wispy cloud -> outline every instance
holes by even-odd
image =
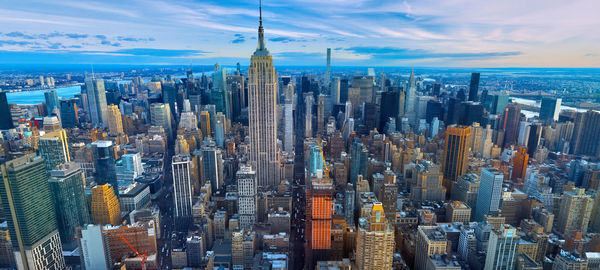
[[[375,59],[416,59],[439,58],[463,58],[461,59],[470,58],[489,58],[513,56],[517,56],[523,53],[518,51],[500,52],[434,52],[426,50],[389,47],[351,47],[344,50],[348,52],[360,55],[367,55]]]

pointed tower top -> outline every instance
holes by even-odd
[[[254,55],[268,55],[268,52],[265,47],[264,36],[264,29],[262,23],[262,0],[259,0],[259,19],[258,38],[258,45],[257,50]],[[261,52],[263,53],[259,53],[259,51]]]

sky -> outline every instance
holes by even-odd
[[[275,65],[324,65],[326,48],[332,48],[332,66],[475,67],[600,67],[600,0],[488,0],[263,0],[263,22],[267,47],[273,56]],[[224,65],[247,64],[257,45],[258,0],[201,1],[197,0],[112,0],[94,1],[72,0],[49,1],[39,0],[0,0],[0,64],[139,64],[143,65],[190,64],[207,65],[217,63]]]

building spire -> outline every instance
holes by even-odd
[[[262,0],[259,0],[259,20],[258,39],[258,46],[257,50],[265,50],[264,34],[264,30],[262,24]]]

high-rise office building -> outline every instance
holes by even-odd
[[[107,241],[103,235],[102,225],[86,224],[78,231],[78,239],[81,252],[81,263],[84,269],[110,269],[109,250]]]
[[[480,73],[473,73],[472,72],[471,77],[469,92],[469,96],[468,100],[474,102],[479,101],[478,96],[479,85],[480,77]]]
[[[484,99],[484,104],[488,112],[495,115],[504,113],[505,109],[509,102],[509,96],[505,94],[498,94],[494,95],[487,95],[485,101]]]
[[[121,224],[121,215],[120,206],[118,198],[113,190],[114,187],[109,184],[102,185],[98,185],[92,188],[91,197],[91,209],[92,219],[94,224],[106,225],[108,224],[113,225],[117,225]]]
[[[44,96],[46,105],[47,115],[51,115],[54,110],[58,108],[59,108],[59,100],[58,95],[56,90],[49,90],[44,92]]]
[[[574,232],[587,232],[593,206],[593,200],[590,195],[585,194],[585,189],[576,188],[575,190],[567,191],[563,193],[557,218],[557,223],[556,230],[564,235],[568,235]]]
[[[542,98],[539,116],[540,120],[544,122],[545,124],[549,124],[555,121],[558,121],[560,111],[561,107],[562,99],[558,98]]]
[[[161,103],[153,103],[150,105],[151,123],[154,126],[159,126],[163,127],[170,141],[173,138],[172,117],[169,104]]]
[[[212,135],[211,134],[211,117],[209,112],[207,111],[201,111],[199,116],[200,128],[204,137]]]
[[[504,178],[504,174],[496,169],[491,167],[486,167],[481,169],[481,174],[479,188],[475,210],[475,221],[483,221],[485,215],[500,210],[500,201],[502,197],[502,185]]]
[[[425,160],[417,160],[412,171],[412,178],[410,199],[417,202],[422,201],[443,201],[446,197],[446,188],[444,188],[442,184],[443,180],[443,176],[438,166],[432,162]]]
[[[305,122],[304,126],[305,128],[305,137],[308,138],[313,137],[313,123],[312,119],[313,117],[312,113],[314,102],[314,97],[310,94],[305,94],[304,100],[305,108],[304,113],[305,111]]]
[[[7,162],[2,167],[2,182],[0,186],[0,197],[2,201],[3,211],[6,215],[16,261],[18,269],[64,269],[65,265],[52,197],[48,178],[43,159],[33,154],[29,154]]]
[[[179,220],[177,222],[183,226],[188,225],[192,218],[192,204],[193,186],[191,174],[192,158],[188,155],[177,155],[172,157],[173,185],[174,213],[174,217]]]
[[[240,228],[243,230],[251,230],[256,221],[256,212],[257,204],[256,200],[257,190],[257,183],[256,174],[250,166],[244,166],[242,165],[236,174],[238,190],[238,211],[240,222]]]
[[[249,160],[256,173],[259,186],[274,186],[278,184],[280,180],[279,171],[279,158],[277,146],[277,92],[278,83],[272,57],[269,52],[265,47],[264,32],[261,15],[259,20],[258,39],[258,46],[251,58],[250,65],[248,71],[248,103],[250,150]]]
[[[221,150],[216,147],[212,141],[211,144],[207,146],[202,147],[202,159],[203,165],[202,165],[204,181],[210,182],[213,192],[222,188],[224,183],[223,174],[223,162]]]
[[[307,217],[306,224],[306,236],[307,240],[306,251],[306,262],[305,267],[312,270],[317,261],[327,260],[331,249],[332,208],[333,195],[333,185],[331,179],[327,178],[312,178],[306,193],[306,213]]]
[[[94,178],[95,182],[99,184],[104,184],[108,183],[114,188],[114,192],[118,197],[118,184],[116,174],[115,160],[115,156],[114,147],[112,141],[96,141],[90,144],[93,149],[95,173]]]
[[[175,117],[176,113],[175,111],[176,107],[176,103],[177,89],[174,81],[160,81],[162,93],[162,102],[169,105],[168,111],[171,113],[171,116]],[[181,106],[184,104],[179,104],[177,105]]]
[[[523,184],[524,182],[527,170],[529,155],[526,147],[520,147],[514,155],[512,162],[513,168],[511,176],[511,180],[515,183],[519,184]]]
[[[587,155],[596,157],[600,157],[600,140],[598,140],[598,134],[600,134],[600,112],[590,110],[584,113],[577,113],[575,120],[575,123],[571,141],[571,149],[572,153],[582,155]]]
[[[104,80],[92,78],[89,77],[85,79],[85,84],[86,94],[88,102],[88,110],[86,110],[90,115],[89,119],[93,125],[97,125],[103,127],[108,127],[107,118],[107,108],[106,93],[104,84]]]
[[[339,77],[333,77],[330,84],[330,95],[332,100],[332,104],[340,104],[341,102],[341,81]]]
[[[77,105],[78,99],[74,98],[69,99],[64,99],[60,100],[60,117],[63,128],[73,128],[79,125],[79,119]]]
[[[515,104],[510,104],[504,109],[504,114],[502,128],[504,132],[504,136],[503,143],[504,147],[506,147],[517,144],[517,142],[519,131],[519,127],[521,115],[521,110],[519,105]]]
[[[518,255],[518,251],[520,239],[517,229],[509,225],[505,224],[506,225],[501,225],[500,229],[496,229],[491,232],[488,245],[484,270],[515,269],[516,259]]]
[[[46,167],[48,171],[52,170],[58,165],[66,163],[71,161],[71,159],[68,142],[67,138],[66,131],[62,129],[58,129],[58,130],[45,133],[38,141],[38,149],[39,153],[44,159]]]
[[[74,243],[77,233],[77,228],[90,222],[88,206],[84,191],[85,179],[84,173],[81,169],[80,165],[75,163],[70,162],[61,165],[50,171],[50,177],[49,181],[56,213],[57,220],[61,241],[65,244]]]
[[[116,136],[124,133],[121,113],[118,106],[112,104],[107,106],[107,118],[109,130],[109,134],[112,136]]]
[[[416,119],[415,105],[416,103],[417,98],[416,87],[416,82],[414,73],[414,69],[410,74],[409,81],[405,95],[405,103],[404,116],[408,118],[410,123],[414,123]]]
[[[319,95],[317,101],[317,122],[316,120],[317,128],[317,134],[322,135],[324,134],[325,124],[325,100],[326,96],[324,95]]]
[[[535,123],[529,126],[529,133],[527,143],[527,151],[530,156],[533,156],[537,150],[538,147],[540,143],[542,132],[542,125],[539,123]]]
[[[331,72],[330,68],[331,64],[331,48],[327,48],[327,57],[326,70],[324,80],[325,78],[325,85],[328,86],[330,85],[331,79]]]
[[[452,125],[447,127],[445,135],[444,151],[442,163],[442,168],[446,190],[449,191],[451,187],[451,183],[456,181],[458,178],[466,173],[467,169],[471,129],[469,126],[462,126]]]
[[[414,269],[419,270],[425,270],[427,263],[429,257],[433,255],[437,254],[441,255],[447,252],[448,242],[449,242],[443,229],[439,226],[422,226],[418,226],[416,244],[416,249],[415,258]]]
[[[376,269],[392,269],[393,256],[394,250],[394,232],[384,213],[383,205],[378,202],[373,204],[370,214],[367,219],[361,219],[356,238],[356,259],[357,269],[363,270]]]
[[[12,119],[11,112],[7,99],[6,92],[0,91],[0,128],[1,130],[5,130],[13,128],[13,123]]]

